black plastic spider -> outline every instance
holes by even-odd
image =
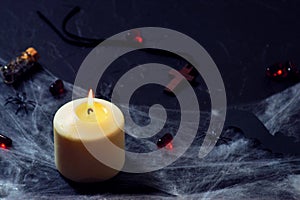
[[[18,105],[18,107],[15,113],[16,114],[18,114],[19,111],[23,109],[26,113],[27,114],[28,114],[28,110],[27,107],[30,106],[33,108],[35,108],[36,104],[37,103],[31,100],[27,100],[27,97],[25,92],[21,93],[23,94],[18,93],[13,97],[14,96],[9,97],[4,101],[6,101],[5,106],[10,103],[11,104]]]

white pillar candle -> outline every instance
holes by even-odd
[[[60,108],[56,113],[53,120],[54,132],[55,163],[58,170],[61,174],[72,181],[81,182],[94,182],[103,181],[111,178],[117,174],[123,167],[125,159],[125,153],[124,148],[125,144],[124,127],[124,116],[118,107],[107,101],[95,98],[94,99],[90,90],[89,97],[75,100],[67,103]],[[102,162],[94,155],[95,151],[110,161],[108,162],[113,164],[113,168],[106,162]],[[93,154],[88,150],[87,146],[93,146]],[[108,138],[110,142],[106,142]],[[99,151],[97,152],[97,147]]]

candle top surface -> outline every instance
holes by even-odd
[[[70,139],[79,140],[88,140],[99,139],[105,136],[109,136],[117,133],[120,129],[123,130],[124,128],[124,117],[120,109],[115,105],[110,102],[100,99],[94,98],[92,105],[88,100],[88,98],[82,98],[67,103],[60,108],[56,113],[53,121],[54,125],[54,129],[61,135],[66,137]]]
[[[96,102],[91,102],[86,103],[83,103],[78,106],[75,108],[75,112],[77,116],[81,121],[91,122],[96,122],[103,123],[110,117],[111,113],[109,113],[109,110],[103,104]]]

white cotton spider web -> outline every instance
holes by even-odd
[[[0,96],[0,129],[1,133],[13,139],[13,148],[6,150],[0,150],[0,198],[13,199],[97,199],[101,198],[122,199],[168,199],[174,197],[193,199],[238,199],[242,198],[249,199],[276,199],[280,198],[287,199],[300,199],[299,186],[300,158],[291,156],[287,157],[275,155],[256,146],[255,142],[245,138],[242,134],[229,130],[222,134],[227,137],[233,139],[227,143],[220,142],[206,158],[199,160],[198,155],[203,136],[200,130],[193,144],[184,155],[171,165],[161,170],[144,174],[133,174],[121,173],[113,179],[105,183],[85,186],[71,183],[62,178],[56,169],[54,163],[52,119],[57,109],[65,103],[71,100],[72,84],[64,83],[67,93],[59,98],[54,98],[48,90],[48,86],[57,78],[46,71],[42,71],[22,83],[17,90],[0,82],[0,88],[2,92]],[[16,92],[27,92],[27,98],[38,103],[34,110],[30,110],[27,116],[22,110],[18,115],[14,114],[17,106],[13,105],[4,106],[5,98],[9,96],[14,96]],[[139,139],[126,135],[126,149],[138,152],[156,150],[156,138]],[[131,106],[131,114],[136,117],[138,121],[147,117],[147,113],[141,112],[144,108],[140,106]],[[283,102],[275,98],[273,102],[269,101],[260,103],[261,108],[271,109],[272,104]],[[170,120],[166,127],[166,131],[173,132],[179,121]],[[270,115],[262,111],[256,113],[264,123],[268,123]],[[283,93],[279,96],[285,95],[290,96],[284,98],[296,100],[297,92]],[[108,98],[111,87],[103,87],[100,94]],[[75,87],[76,96],[81,97],[86,96],[86,91]],[[202,126],[209,122],[210,113],[203,113],[204,118]],[[271,130],[279,130],[274,123],[270,123],[266,126]],[[132,134],[138,136],[138,133],[128,127]],[[175,114],[179,114],[177,110],[166,110]],[[255,107],[247,106],[248,111]],[[291,114],[296,114],[291,108]],[[295,129],[290,128],[291,134]],[[143,190],[139,192],[141,185]]]
[[[297,84],[277,94],[273,95],[262,101],[248,106],[241,106],[240,109],[244,109],[254,113],[263,123],[270,132],[273,135],[279,132],[285,135],[295,137],[299,142],[300,140],[300,84]]]

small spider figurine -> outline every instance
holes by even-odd
[[[18,107],[15,113],[16,114],[18,114],[19,111],[23,109],[24,110],[26,114],[28,114],[28,110],[27,107],[30,106],[31,108],[35,108],[36,104],[37,103],[31,100],[27,100],[26,94],[24,91],[22,94],[18,93],[13,97],[14,96],[9,97],[4,101],[6,101],[5,105],[6,105],[10,103],[16,105],[18,105]]]

